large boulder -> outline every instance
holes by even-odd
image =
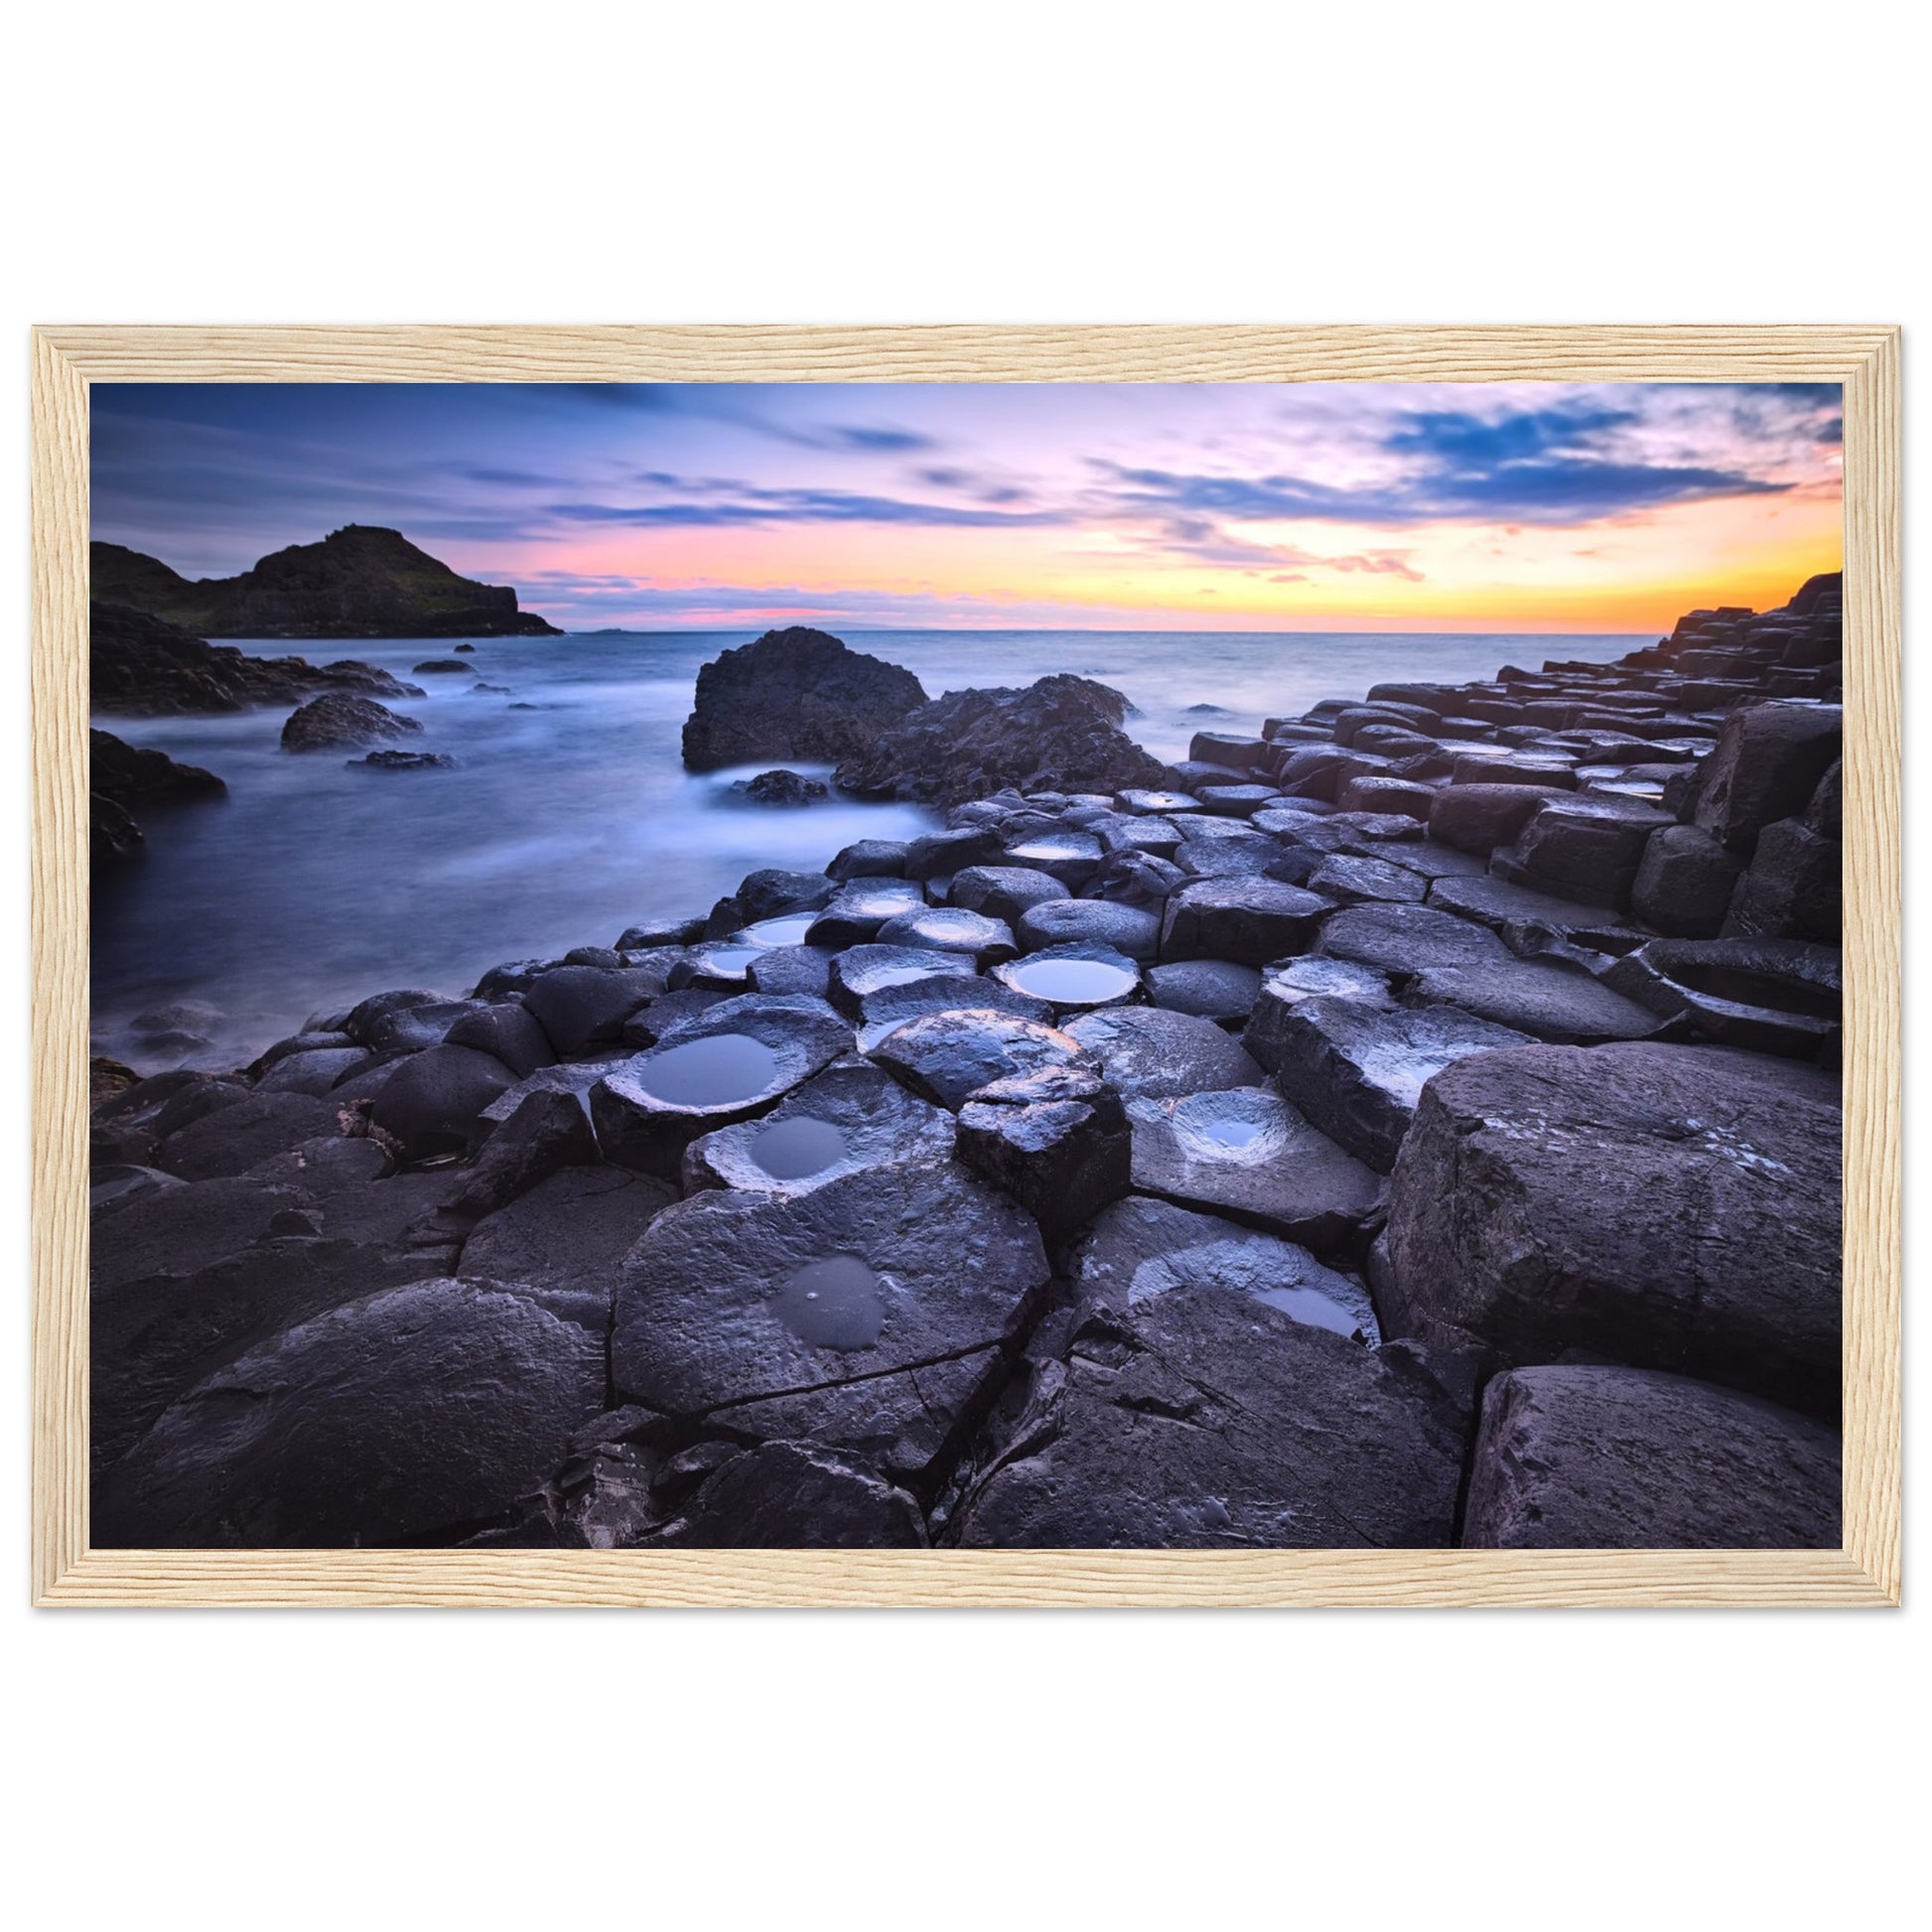
[[[832,761],[860,755],[927,699],[913,674],[882,659],[853,651],[835,636],[813,628],[795,626],[767,632],[750,644],[726,651],[699,670],[694,711],[682,730],[683,762],[697,771],[773,759]]]
[[[1783,1061],[1722,1049],[1627,1041],[1587,1049],[1540,1045],[1478,1055],[1446,1068],[1427,1085],[1391,1179],[1387,1238],[1393,1279],[1384,1327],[1428,1339],[1479,1338],[1512,1364],[1552,1363],[1571,1351],[1723,1383],[1812,1412],[1837,1406],[1841,1371],[1841,1122],[1837,1085],[1827,1074]]]
[[[951,1445],[996,1367],[1002,1347],[1028,1318],[1048,1279],[1047,1261],[1031,1215],[948,1161],[869,1168],[795,1197],[709,1189],[660,1214],[628,1257],[620,1288],[611,1362],[618,1392],[658,1412],[764,1440],[805,1438],[869,1456],[895,1478],[920,1474]]]
[[[835,776],[841,786],[860,793],[947,805],[982,798],[1009,785],[1027,793],[1045,791],[1106,793],[1159,784],[1165,768],[1121,731],[1130,707],[1120,693],[1086,678],[1056,673],[1024,690],[976,689],[950,693],[884,729],[844,757]]]
[[[98,1547],[382,1547],[450,1536],[506,1510],[557,1466],[570,1434],[605,1406],[605,1339],[601,1310],[582,1298],[452,1279],[435,1279],[385,1291],[315,1315],[241,1355],[176,1401],[115,1468],[95,1499],[92,1538]]]
[[[1733,712],[1724,721],[1717,745],[1700,769],[1695,822],[1728,848],[1748,853],[1762,827],[1804,811],[1823,777],[1840,757],[1843,715],[1840,706],[1801,701],[1773,701]]]
[[[1780,1407],[1707,1383],[1649,1371],[1582,1365],[1522,1368],[1495,1377],[1487,1387],[1471,1471],[1461,1541],[1480,1548],[1590,1548],[1834,1549],[1842,1543],[1840,1441],[1836,1433]]]
[[[1403,1358],[1297,1320],[1237,1289],[1188,1283],[1124,1310],[1097,1310],[1075,1330],[1065,1362],[1050,1364],[1011,1440],[955,1515],[946,1540],[971,1548],[1442,1548],[1450,1542],[1469,1414]]]

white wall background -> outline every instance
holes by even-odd
[[[8,1900],[24,1924],[251,1926],[574,1923],[893,1926],[1113,1923],[1624,1927],[1896,1922],[1924,1891],[1925,1614],[842,1615],[32,1613],[26,1610],[26,327],[36,321],[1904,321],[1927,319],[1922,66],[1907,57],[1912,11],[1882,4],[1374,5],[731,5],[123,4],[17,18],[0,124],[7,187],[5,553],[12,675],[0,722],[14,778],[5,835],[7,1394],[5,1481]]]

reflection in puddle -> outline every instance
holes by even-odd
[[[778,1058],[770,1046],[746,1035],[724,1034],[669,1047],[648,1060],[632,1076],[642,1093],[664,1104],[683,1107],[716,1107],[753,1100],[769,1088],[778,1072]]]
[[[750,963],[765,948],[760,945],[727,943],[702,947],[698,954],[698,964],[703,972],[716,976],[725,976],[744,973]]]
[[[792,1275],[772,1299],[771,1310],[790,1332],[810,1345],[844,1351],[865,1349],[877,1344],[886,1311],[878,1275],[857,1257],[836,1256],[805,1266]]]
[[[1278,1099],[1256,1088],[1194,1094],[1176,1104],[1170,1117],[1181,1154],[1192,1160],[1248,1163],[1268,1160],[1281,1149],[1287,1139],[1286,1110]]]
[[[798,1179],[818,1173],[844,1160],[848,1149],[843,1131],[832,1123],[801,1116],[770,1124],[751,1141],[748,1151],[753,1162],[776,1179]]]
[[[774,916],[749,925],[733,936],[734,940],[750,942],[760,948],[782,947],[803,944],[808,931],[819,915],[815,912]]]
[[[1021,961],[1009,966],[1001,977],[1018,990],[1058,1005],[1097,1005],[1122,997],[1134,988],[1139,975],[1122,967],[1098,960],[1036,958]]]

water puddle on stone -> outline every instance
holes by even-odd
[[[1087,846],[1052,840],[1035,840],[1010,847],[1007,856],[1009,861],[1023,866],[1096,859],[1096,852]]]
[[[1345,1336],[1353,1335],[1363,1324],[1360,1316],[1327,1295],[1311,1288],[1283,1287],[1249,1290],[1254,1298],[1271,1306],[1303,1324],[1320,1327]]]
[[[743,974],[749,965],[765,947],[761,945],[738,944],[722,944],[702,948],[698,961],[702,971],[715,975]]]
[[[852,1256],[836,1256],[803,1266],[786,1281],[771,1300],[771,1311],[792,1334],[813,1346],[849,1352],[876,1345],[886,1316],[879,1276],[862,1261]]]
[[[635,1083],[647,1096],[667,1105],[698,1108],[724,1106],[751,1101],[768,1089],[778,1073],[778,1058],[770,1046],[746,1035],[723,1034],[676,1045],[662,1051],[634,1074]]]
[[[1287,1130],[1278,1104],[1254,1089],[1196,1094],[1177,1104],[1170,1118],[1182,1155],[1193,1160],[1245,1163],[1267,1160],[1283,1147]]]
[[[800,1179],[823,1172],[846,1158],[847,1144],[843,1131],[831,1123],[801,1116],[773,1123],[752,1139],[748,1151],[751,1159],[768,1174],[777,1179]]]
[[[751,924],[733,937],[737,940],[750,942],[761,948],[793,946],[804,943],[808,931],[819,915],[815,912],[775,916]]]
[[[1138,975],[1104,961],[1069,959],[1035,959],[1021,961],[1005,970],[1005,980],[1020,991],[1057,1005],[1098,1005],[1122,997],[1134,988]]]

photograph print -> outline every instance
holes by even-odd
[[[1841,394],[1837,385],[1750,383],[93,383],[90,392],[91,1175],[88,1350],[91,1543],[111,1550],[1820,1550],[1841,1545]]]

